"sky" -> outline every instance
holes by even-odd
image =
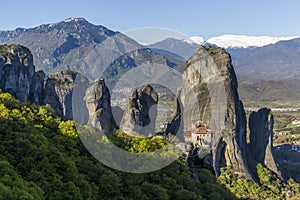
[[[225,34],[232,34],[258,36],[300,36],[300,28],[299,24],[300,14],[299,10],[300,6],[300,1],[296,0],[184,0],[109,0],[105,1],[101,0],[72,1],[64,0],[53,0],[49,1],[35,0],[15,0],[13,1],[2,1],[0,7],[0,30],[12,30],[19,27],[27,28],[50,23],[58,22],[71,17],[83,17],[91,23],[105,26],[110,29],[116,31],[126,32],[133,29],[138,29],[144,27],[156,27],[168,30],[173,30],[183,35],[192,36],[196,35],[208,40],[208,38]]]

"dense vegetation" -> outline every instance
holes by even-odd
[[[40,106],[21,103],[10,95],[5,93],[0,93],[0,160],[0,199],[115,199],[186,199],[236,199],[224,186],[217,183],[215,178],[210,171],[202,169],[199,174],[199,182],[191,177],[191,171],[184,160],[178,160],[168,167],[154,172],[142,174],[135,174],[125,173],[113,170],[103,165],[91,156],[84,147],[79,139],[72,121],[63,122],[53,114],[53,110],[48,106]],[[152,145],[159,147],[166,143],[158,138],[148,139],[139,138],[130,141],[129,151],[152,151]]]
[[[279,179],[269,170],[259,163],[256,168],[257,168],[257,172],[259,180],[259,183],[252,182],[247,180],[243,178],[238,177],[234,172],[229,165],[221,170],[221,174],[218,178],[219,183],[225,185],[238,197],[244,199],[267,199],[274,200],[279,199],[277,200],[287,199],[296,200],[300,199],[300,185],[290,178],[287,182],[288,183],[284,183]]]

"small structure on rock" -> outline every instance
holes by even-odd
[[[209,128],[206,124],[196,123],[194,126],[189,129],[185,130],[184,131],[184,135],[185,143],[191,143],[196,146],[200,146],[210,148],[211,146],[212,131]]]

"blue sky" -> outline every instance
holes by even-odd
[[[175,30],[189,36],[197,35],[206,38],[227,34],[263,35],[276,36],[291,36],[300,35],[300,28],[299,24],[300,14],[299,10],[300,6],[300,1],[296,0],[190,0],[147,0],[111,0],[105,1],[101,0],[71,1],[56,0],[46,1],[37,0],[27,1],[13,0],[15,1],[1,1],[0,17],[0,30],[10,30],[20,27],[34,27],[42,24],[61,21],[67,18],[77,16],[86,18],[90,22],[103,25],[113,30],[117,30],[121,32],[140,27],[159,27]]]

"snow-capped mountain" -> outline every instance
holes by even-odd
[[[201,45],[205,42],[203,38],[198,36],[193,36],[185,39],[183,39],[183,42],[186,42],[190,44],[196,44]]]
[[[274,44],[280,41],[290,40],[292,39],[299,38],[299,36],[283,37],[260,36],[255,36],[237,35],[221,35],[221,36],[209,38],[206,42],[207,43],[216,45],[220,47],[227,48],[241,48],[256,47],[260,47],[265,46],[270,44]]]

